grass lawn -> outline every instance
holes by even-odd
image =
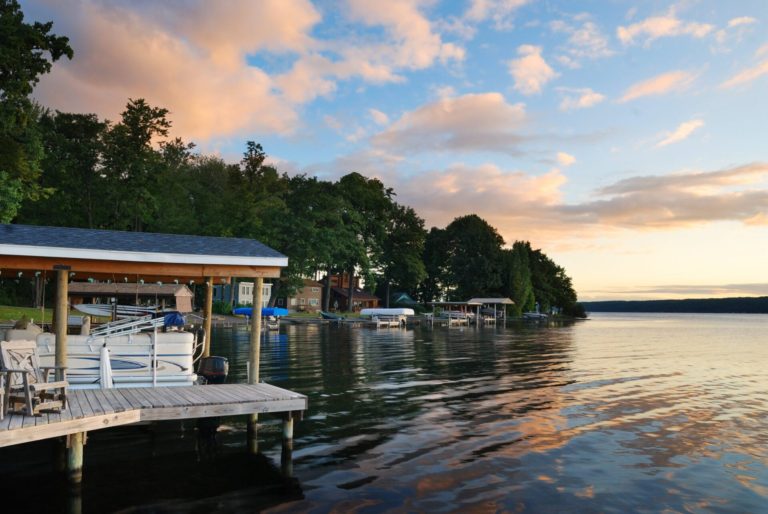
[[[39,308],[8,306],[0,306],[0,322],[16,321],[20,319],[23,315],[39,324],[42,322],[49,322],[53,319],[52,308],[47,308],[43,311]]]

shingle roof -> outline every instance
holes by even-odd
[[[26,255],[39,255],[43,252],[59,256],[64,253],[72,257],[78,251],[88,251],[92,253],[109,252],[115,260],[123,260],[113,254],[133,254],[144,258],[136,260],[152,260],[153,254],[161,261],[166,261],[168,256],[198,256],[187,260],[191,262],[205,261],[205,257],[217,257],[224,260],[269,260],[271,265],[283,266],[287,265],[287,258],[275,250],[255,240],[251,239],[120,231],[7,224],[0,224],[0,254],[23,255],[24,246],[32,251]]]

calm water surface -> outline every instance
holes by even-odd
[[[308,395],[310,408],[304,420],[296,423],[292,485],[265,486],[280,463],[279,423],[265,416],[260,445],[265,458],[258,462],[246,454],[243,422],[227,420],[213,445],[207,446],[189,432],[143,434],[131,431],[94,433],[86,451],[85,487],[80,505],[85,513],[120,509],[130,512],[176,511],[369,512],[768,512],[768,315],[636,315],[598,314],[588,321],[559,326],[525,326],[466,328],[373,329],[327,326],[287,326],[263,343],[261,376],[268,382]],[[243,327],[219,328],[214,335],[214,353],[230,357],[232,380],[243,380],[248,353],[248,334]],[[109,458],[122,451],[128,465],[116,465]]]

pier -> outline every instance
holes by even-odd
[[[147,421],[177,420],[264,413],[282,413],[287,417],[299,416],[307,407],[307,396],[264,383],[258,384],[231,384],[181,387],[72,390],[68,393],[68,407],[60,412],[48,412],[36,417],[10,412],[0,422],[0,447],[71,435],[84,432]]]

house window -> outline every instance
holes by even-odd
[[[306,299],[302,297],[301,299],[300,297],[300,305],[305,305],[306,303]]]
[[[311,290],[312,293],[318,293],[320,292],[320,288],[316,287],[312,287]]]
[[[310,298],[309,301],[309,305],[313,306],[317,306],[318,304],[319,303],[317,298]]]
[[[282,298],[278,298],[276,302],[278,306],[283,306],[284,302],[284,299]]]
[[[290,305],[292,306],[296,306],[297,302],[296,303],[296,298],[291,298],[290,301]]]

